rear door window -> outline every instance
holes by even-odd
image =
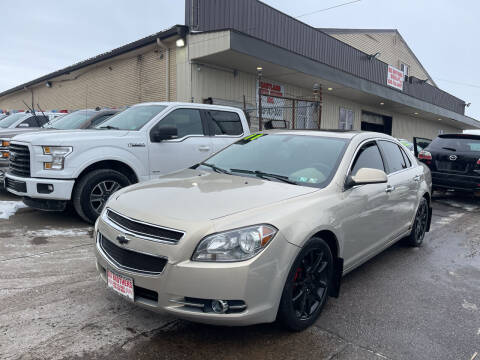
[[[351,175],[354,177],[361,168],[371,168],[380,170],[385,171],[385,169],[382,157],[376,142],[372,141],[362,146],[358,153],[351,171]]]
[[[388,141],[382,141],[378,141],[381,148],[386,161],[387,167],[387,173],[390,174],[407,168],[407,164],[401,151],[400,147],[396,144],[392,142]]]
[[[210,133],[213,135],[230,135],[234,136],[243,134],[243,127],[240,118],[238,114],[234,112],[222,111],[207,111],[207,116],[209,127]]]

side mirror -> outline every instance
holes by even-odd
[[[388,178],[386,173],[381,170],[369,168],[361,168],[355,176],[350,176],[347,178],[346,187],[352,187],[358,185],[360,185],[386,183],[388,182]]]
[[[161,141],[172,139],[177,137],[178,135],[178,129],[174,126],[162,126],[152,130],[150,137],[152,142],[163,142]]]

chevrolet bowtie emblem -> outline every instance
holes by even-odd
[[[128,243],[130,241],[124,236],[117,236],[117,238],[116,238],[118,242],[122,245],[124,245]]]

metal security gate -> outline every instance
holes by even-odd
[[[258,122],[258,127],[260,130],[264,129],[275,128],[298,129],[321,129],[321,105],[320,101],[316,101],[304,99],[299,99],[287,97],[282,97],[262,94],[256,110],[256,115]]]

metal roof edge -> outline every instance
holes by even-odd
[[[101,54],[77,63],[67,67],[40,77],[10,89],[4,91],[0,93],[0,97],[7,95],[44,81],[69,73],[114,57],[140,48],[155,42],[157,38],[164,39],[177,35],[184,36],[188,31],[188,27],[183,25],[175,25],[168,29],[157,33],[156,33],[135,41]]]

